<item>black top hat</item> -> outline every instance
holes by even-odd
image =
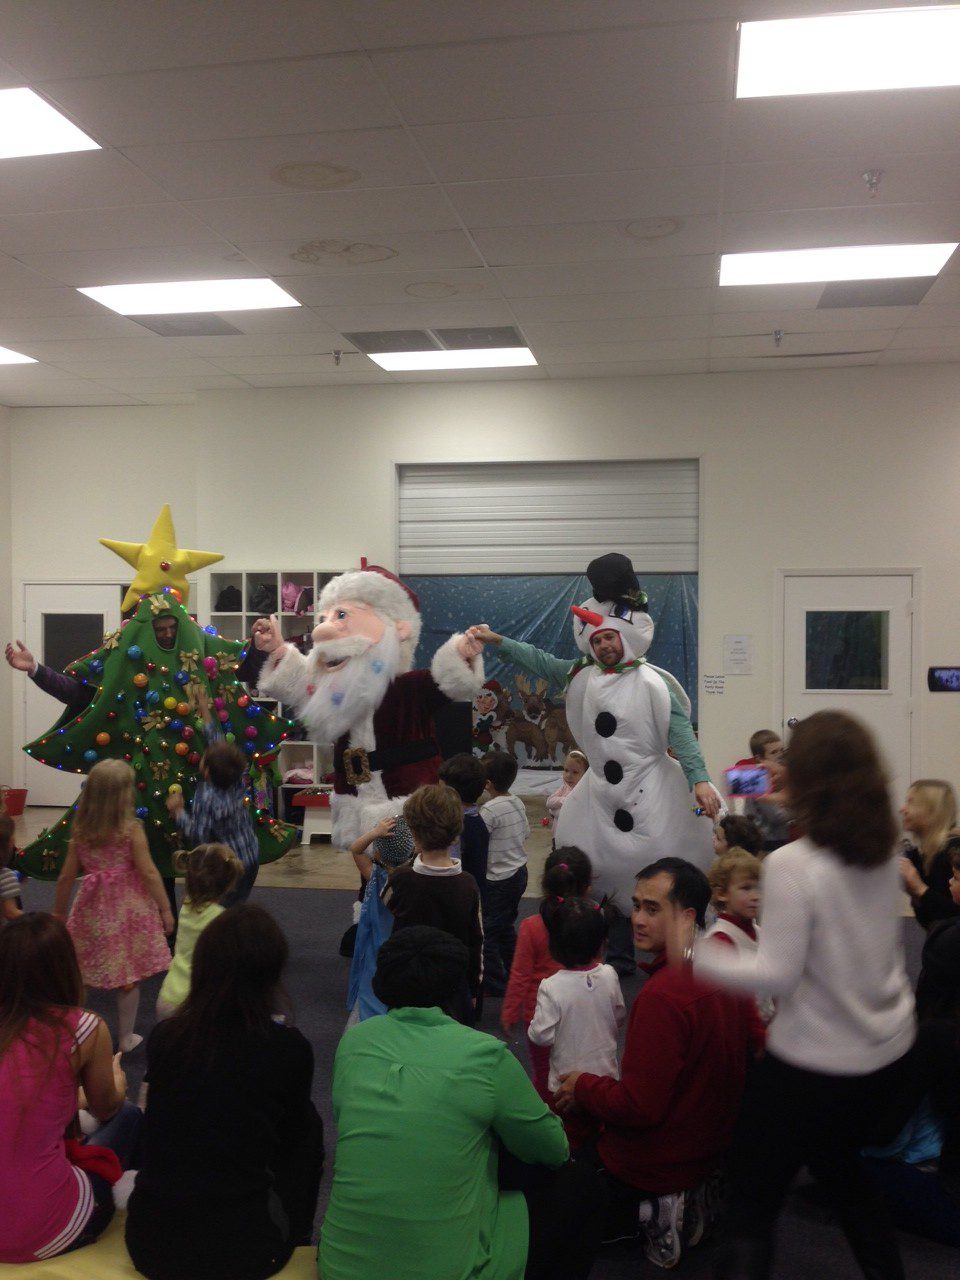
[[[595,599],[600,602],[610,601],[614,604],[628,606],[635,610],[642,610],[646,608],[648,597],[641,588],[630,559],[621,553],[608,553],[591,561],[586,571]]]

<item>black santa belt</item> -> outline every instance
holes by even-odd
[[[387,770],[432,759],[439,755],[439,746],[433,738],[420,741],[402,744],[397,746],[378,749],[369,752],[363,747],[346,748],[335,765],[341,767],[349,786],[358,787],[371,781],[374,772]]]

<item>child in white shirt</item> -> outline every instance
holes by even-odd
[[[561,1076],[573,1071],[620,1078],[617,1044],[618,1030],[624,1019],[625,1007],[616,970],[599,959],[607,933],[606,917],[598,904],[586,897],[554,899],[545,920],[551,954],[564,968],[540,983],[534,1016],[527,1033],[534,1044],[551,1046],[548,1087],[552,1094],[558,1089]],[[588,1135],[568,1129],[568,1135],[573,1143]]]
[[[703,942],[711,941],[735,949],[738,955],[756,954],[759,948],[759,926],[757,922],[761,899],[760,888],[761,862],[755,855],[742,848],[734,846],[721,854],[713,861],[708,877],[712,893],[712,901],[717,913],[716,920],[704,936]],[[774,1002],[768,998],[757,998],[758,1011],[764,1023],[769,1023],[774,1013]]]
[[[491,996],[504,996],[518,936],[515,927],[521,899],[527,886],[528,876],[525,842],[531,833],[523,800],[509,793],[519,768],[515,759],[505,752],[495,752],[483,757],[482,764],[486,780],[485,790],[489,798],[479,811],[488,832],[489,840],[485,882],[481,886],[485,938],[484,947],[484,991]]]

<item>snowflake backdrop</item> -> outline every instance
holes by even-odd
[[[451,634],[477,622],[486,622],[494,631],[534,645],[559,657],[568,657],[572,663],[579,655],[573,640],[570,607],[591,597],[591,588],[585,576],[561,575],[512,575],[404,576],[404,580],[420,598],[424,626],[414,665],[428,666],[433,653]],[[698,579],[696,574],[661,574],[645,576],[641,584],[649,597],[648,609],[657,629],[648,656],[651,662],[671,672],[685,688],[693,705],[692,720],[697,723],[697,687]],[[498,660],[498,650],[491,646],[485,652],[486,675],[497,678],[507,689],[514,690],[515,669]],[[563,691],[551,687],[549,694],[554,699]]]

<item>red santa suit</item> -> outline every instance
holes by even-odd
[[[483,683],[483,665],[478,657],[467,663],[458,650],[459,635],[454,635],[435,653],[430,670],[401,671],[390,681],[372,715],[363,716],[334,742],[333,844],[347,848],[365,831],[377,804],[382,817],[384,801],[400,801],[422,785],[437,782],[441,758],[435,734],[435,714],[451,701],[471,701]],[[414,594],[389,572],[372,567],[335,577],[322,591],[317,614],[329,613],[339,601],[360,600],[376,611],[387,626],[403,621],[411,630],[402,650],[405,659],[415,646],[420,630],[419,605]],[[294,708],[298,719],[315,732],[330,692],[319,687],[322,666],[315,651],[305,657],[289,645],[273,654],[260,676],[260,690]]]

